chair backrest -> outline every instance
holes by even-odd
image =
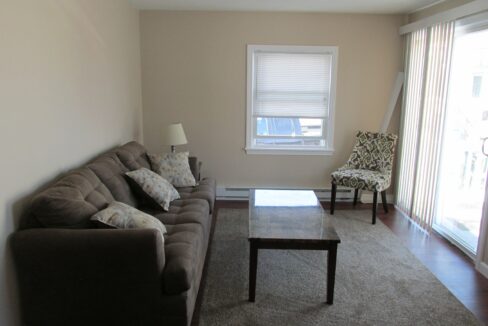
[[[349,168],[370,170],[382,172],[391,172],[393,163],[395,146],[396,145],[397,135],[391,134],[359,131],[356,136],[356,143],[353,149],[353,151],[346,165]]]

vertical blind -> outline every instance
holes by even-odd
[[[253,115],[261,117],[288,117],[321,118],[327,117],[331,79],[331,73],[332,55],[324,53],[290,53],[256,52],[255,57],[255,71],[254,106]]]
[[[428,232],[431,230],[435,212],[436,198],[443,126],[445,118],[448,85],[455,26],[455,22],[447,22],[407,34],[406,75],[402,116],[402,128],[400,142],[399,169],[398,184],[396,198],[397,206]]]

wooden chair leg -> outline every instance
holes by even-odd
[[[330,214],[333,215],[334,213],[335,204],[336,196],[337,185],[332,183],[331,196]]]
[[[354,194],[354,196],[353,205],[356,206],[357,202],[359,189],[355,189]]]
[[[388,213],[388,209],[386,195],[386,191],[382,191],[381,193],[382,201],[383,208],[385,213]]]
[[[373,196],[373,207],[372,220],[372,224],[376,224],[376,220],[377,202],[378,192],[376,191],[374,191]]]

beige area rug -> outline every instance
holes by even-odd
[[[200,315],[200,326],[232,325],[445,325],[476,325],[480,324],[471,312],[464,307],[437,279],[434,275],[403,246],[398,238],[379,220],[375,226],[371,224],[370,211],[356,211],[338,210],[332,219],[342,241],[338,251],[334,305],[325,305],[327,253],[318,251],[259,250],[256,295],[256,303],[248,303],[248,268],[249,264],[248,213],[247,209],[220,209],[217,218]]]

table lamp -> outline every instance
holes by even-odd
[[[187,141],[183,127],[181,123],[177,123],[167,126],[163,131],[163,139],[165,143],[166,144],[171,146],[171,152],[174,153],[175,151],[175,146],[178,145],[182,145],[187,144]]]

